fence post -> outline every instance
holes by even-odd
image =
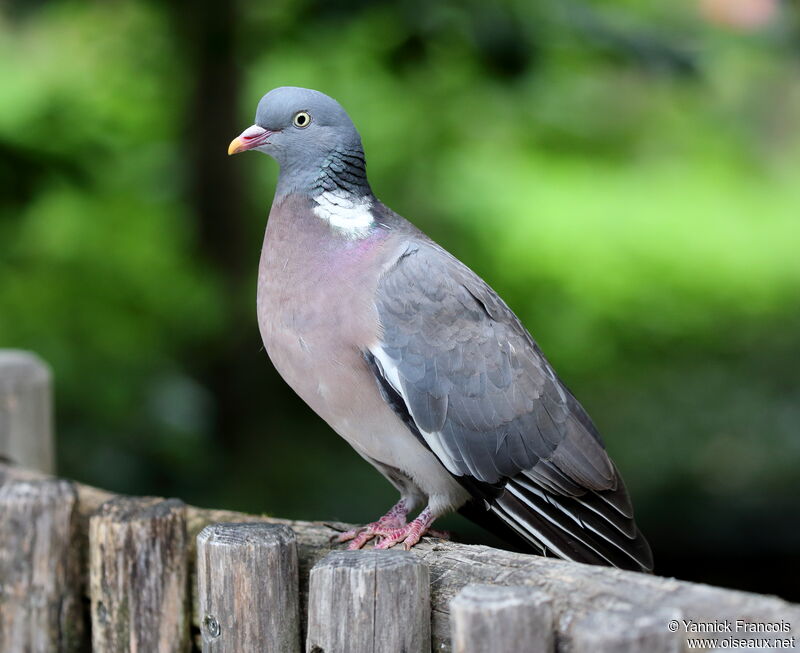
[[[54,450],[52,430],[52,376],[49,366],[33,353],[17,350],[0,350],[0,459],[4,458],[13,464],[50,473],[54,473]]]
[[[181,501],[174,499],[136,498],[118,497],[103,504],[89,520],[89,572],[93,653],[126,653],[130,652],[167,653],[184,653],[188,647],[188,594],[186,508]]]
[[[72,484],[64,480],[49,479],[26,481],[10,481],[0,486],[0,651],[34,653],[67,653],[80,650],[83,634],[81,607],[81,575],[76,534],[76,491]]]
[[[427,565],[417,556],[409,552],[389,550],[381,551],[372,549],[364,551],[333,551],[315,565],[310,574],[308,617],[307,653],[417,653],[431,651],[430,626],[429,573]]]
[[[573,653],[637,653],[644,651],[651,653],[680,653],[684,651],[684,639],[682,633],[670,628],[670,622],[680,623],[681,611],[673,609],[662,609],[654,612],[641,610],[623,611],[608,611],[594,612],[575,622],[569,630],[566,638],[570,644],[569,650]]]
[[[535,651],[539,653],[552,653],[554,649],[554,628],[551,601],[544,593],[528,587],[506,587],[487,585],[471,585],[466,587],[450,602],[451,624],[451,634],[453,653],[516,653],[522,651]]]
[[[239,653],[247,651],[273,653],[300,653],[298,560],[295,534],[288,526],[254,522],[249,523],[219,523],[206,526],[197,537],[197,582],[203,653]]]

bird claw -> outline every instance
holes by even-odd
[[[348,550],[356,550],[360,549],[368,542],[378,534],[373,530],[367,530],[362,532],[356,537],[351,541],[347,547]]]
[[[406,551],[410,550],[414,545],[418,543],[425,532],[423,529],[414,528],[413,522],[405,527],[383,535],[374,548],[382,550],[391,548],[402,541],[403,547]]]
[[[402,499],[387,512],[387,513],[375,522],[332,536],[329,542],[341,544],[349,541],[348,550],[361,549],[367,542],[377,536],[383,536],[388,532],[404,527],[408,510],[406,500]]]
[[[329,538],[329,542],[333,544],[338,544],[346,542],[351,540],[355,538],[365,530],[368,526],[362,526],[356,528],[333,535]]]
[[[388,533],[404,526],[404,522],[395,517],[388,518],[384,517],[377,521],[336,535],[331,538],[331,542],[339,544],[349,542],[348,550],[354,550],[362,548],[365,544],[375,537],[383,537]]]
[[[374,538],[378,538],[375,549],[389,549],[402,541],[405,549],[409,550],[420,541],[423,536],[427,534],[449,540],[449,533],[444,531],[428,530],[434,519],[428,507],[413,521],[406,523],[405,519],[407,512],[402,504],[398,504],[388,513],[377,521],[336,535],[331,538],[331,543],[340,543],[349,542],[347,550],[354,550],[362,548],[365,544]]]
[[[404,549],[408,551],[419,542],[422,537],[430,532],[429,527],[434,520],[427,509],[417,517],[417,518],[405,525],[399,528],[392,529],[384,533],[380,534],[381,539],[375,546],[376,549],[387,549],[392,547],[402,541]]]

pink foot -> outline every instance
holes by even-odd
[[[388,549],[403,540],[405,550],[409,550],[420,541],[421,537],[427,533],[434,519],[429,509],[425,508],[417,518],[404,526],[392,529],[388,529],[383,532],[378,534],[381,538],[379,543],[375,545],[375,549]]]
[[[353,550],[362,548],[368,541],[377,536],[382,536],[387,532],[396,530],[405,526],[408,509],[404,500],[402,499],[389,510],[385,515],[375,522],[366,525],[340,534],[331,538],[331,542],[342,543],[349,541],[348,549]]]

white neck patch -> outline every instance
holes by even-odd
[[[316,215],[350,238],[358,238],[366,235],[374,221],[371,211],[372,199],[368,197],[358,198],[342,189],[333,191],[324,191],[313,198],[317,205],[313,210]]]

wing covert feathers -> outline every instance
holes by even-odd
[[[557,376],[532,338],[501,298],[465,265],[431,242],[417,241],[387,270],[378,286],[376,301],[382,332],[381,342],[366,354],[389,402],[455,478],[522,539],[538,549],[569,559],[646,571],[653,569],[650,549],[633,521],[633,511],[625,487],[588,415]]]

